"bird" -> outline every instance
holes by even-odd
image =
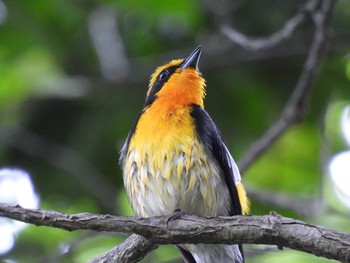
[[[120,152],[120,164],[123,171],[124,186],[130,203],[136,216],[140,218],[169,215],[177,211],[192,215],[213,217],[222,216],[244,215],[249,213],[250,204],[244,187],[241,182],[240,172],[230,153],[221,133],[210,116],[204,108],[204,98],[206,94],[206,84],[199,69],[199,62],[203,47],[199,46],[187,58],[172,60],[168,63],[157,68],[151,76],[144,104]],[[186,263],[240,263],[244,262],[242,245],[208,244],[181,244],[177,247]]]

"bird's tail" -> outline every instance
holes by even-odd
[[[198,244],[196,245],[181,245],[177,246],[182,256],[186,263],[244,263],[244,258],[243,251],[241,245],[223,245],[219,244],[215,245],[209,244]]]

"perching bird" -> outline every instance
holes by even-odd
[[[248,214],[249,202],[242,184],[239,171],[226,145],[220,132],[208,114],[204,109],[203,102],[205,95],[205,81],[198,69],[198,64],[201,53],[201,46],[198,46],[187,59],[173,60],[157,69],[151,78],[144,106],[121,151],[120,163],[123,169],[124,183],[128,197],[135,214],[139,217],[148,217],[173,214],[174,210],[180,210],[187,214],[202,216],[222,216]],[[189,263],[226,263],[230,262],[239,263],[244,261],[242,248],[238,245],[183,244],[178,247],[185,261]]]

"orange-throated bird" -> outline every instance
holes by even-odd
[[[198,46],[187,59],[173,60],[157,69],[151,78],[147,95],[143,108],[122,149],[120,160],[123,170],[124,183],[128,197],[134,211],[138,217],[148,217],[172,214],[176,210],[180,210],[188,214],[203,216],[218,216],[239,215],[248,213],[249,206],[245,191],[242,185],[239,171],[227,148],[220,132],[204,108],[203,101],[205,94],[205,81],[198,69],[198,64],[201,53],[201,46]],[[193,263],[226,263],[230,262],[239,263],[244,261],[242,248],[238,245],[182,244],[178,248],[186,262]]]

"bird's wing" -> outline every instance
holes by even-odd
[[[238,215],[242,214],[242,210],[238,194],[236,184],[240,183],[241,177],[238,168],[229,151],[219,130],[207,112],[203,108],[198,105],[192,105],[192,109],[191,114],[195,121],[196,132],[201,142],[204,146],[206,150],[212,153],[214,157],[217,161],[223,172],[225,181],[230,193],[231,200],[233,207],[230,215]]]
[[[138,116],[132,128],[129,133],[125,142],[120,152],[119,164],[122,165],[125,159],[128,152],[130,141],[135,132],[137,124],[143,112],[144,111],[141,111]]]

